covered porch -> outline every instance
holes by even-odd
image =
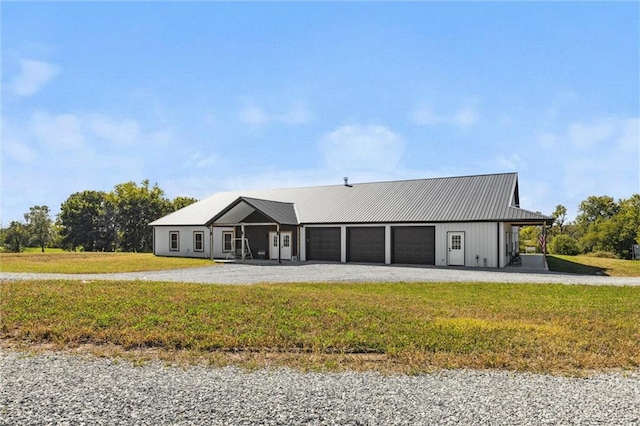
[[[274,260],[280,263],[284,260],[293,260],[299,258],[299,222],[293,203],[279,202],[246,197],[240,197],[211,219],[207,225],[211,230],[212,236],[214,227],[230,228],[234,229],[231,245],[227,258],[231,257],[242,262],[248,259]]]

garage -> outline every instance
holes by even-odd
[[[341,261],[341,231],[339,227],[318,227],[320,228],[306,227],[306,259],[320,261]]]
[[[385,227],[347,227],[347,262],[360,262],[381,263],[385,262]]]
[[[410,227],[406,226],[404,227],[392,227],[392,263],[417,264],[435,265],[435,227],[431,226],[414,226]]]

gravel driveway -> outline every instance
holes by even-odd
[[[297,263],[290,262],[282,264],[264,262],[251,264],[223,263],[199,268],[135,273],[69,275],[65,274],[34,274],[0,273],[0,280],[31,279],[45,278],[49,279],[72,279],[93,280],[100,279],[129,280],[133,279],[204,283],[235,284],[248,284],[260,282],[356,282],[371,281],[394,282],[489,282],[583,284],[600,285],[640,285],[640,277],[621,277],[589,276],[553,273],[546,271],[533,271],[515,267],[502,269],[447,268],[411,266],[301,262]]]
[[[158,363],[135,367],[126,362],[56,354],[27,355],[1,351],[2,386],[0,390],[0,424],[15,424],[200,425],[429,425],[433,424],[496,425],[537,425],[546,424],[579,425],[628,425],[640,423],[640,373],[598,375],[587,378],[569,378],[507,372],[445,371],[413,376],[382,376],[376,373],[304,373],[283,369],[248,372],[235,368],[171,367]]]

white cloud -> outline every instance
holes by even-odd
[[[326,166],[333,170],[349,171],[354,170],[391,170],[397,167],[404,152],[404,142],[401,137],[384,126],[376,125],[350,125],[340,127],[320,139],[318,145]]]
[[[495,161],[496,165],[499,170],[518,171],[527,170],[527,163],[518,154],[512,153],[514,154],[501,154],[496,157]]]
[[[452,114],[440,114],[435,112],[432,108],[423,105],[416,108],[410,115],[410,119],[414,124],[426,126],[449,125],[464,128],[476,124],[479,120],[479,115],[475,107],[469,106],[462,106]]]
[[[140,137],[140,127],[137,121],[131,119],[119,120],[100,114],[95,114],[88,117],[88,125],[93,134],[117,146],[132,146]]]
[[[280,123],[288,125],[294,125],[305,124],[311,121],[313,116],[307,107],[301,103],[294,103],[291,108],[283,113],[273,113],[266,110],[253,101],[249,101],[240,111],[238,115],[239,120],[243,123],[254,127],[258,127],[276,123]]]
[[[239,113],[239,118],[242,123],[252,126],[260,126],[265,125],[269,122],[269,118],[263,109],[256,105],[246,105]]]
[[[293,125],[300,124],[305,124],[311,121],[312,115],[310,111],[302,104],[294,104],[291,109],[283,114],[277,116],[276,120],[285,124]]]
[[[20,72],[9,82],[8,87],[10,91],[14,94],[27,97],[35,94],[39,91],[59,73],[59,67],[50,63],[33,60],[28,60],[24,59],[20,61]]]
[[[54,150],[69,150],[76,149],[82,146],[84,142],[84,137],[78,116],[74,114],[64,114],[52,116],[44,112],[37,112],[32,115],[31,123],[33,131],[38,140],[44,145]]]
[[[608,120],[602,120],[596,123],[591,123],[587,124],[581,123],[574,123],[570,125],[567,134],[568,139],[574,147],[579,149],[590,148],[603,142],[609,142],[611,138],[616,131],[619,124],[618,120],[606,119]]]

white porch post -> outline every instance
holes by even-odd
[[[277,230],[278,249],[278,263],[282,264],[281,259],[281,242],[280,225],[278,224],[276,224]]]
[[[245,224],[241,222],[241,259],[244,264],[245,261]]]

